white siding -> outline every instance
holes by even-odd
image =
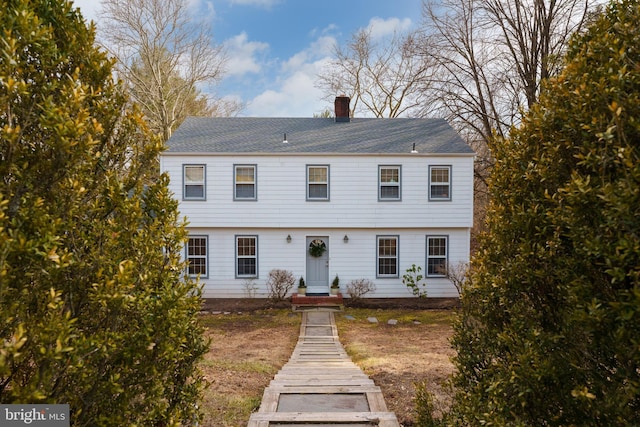
[[[359,230],[293,229],[270,230],[242,229],[238,230],[204,229],[190,229],[191,234],[208,236],[209,248],[208,256],[209,278],[200,280],[204,285],[204,298],[233,298],[246,296],[244,285],[246,279],[235,279],[235,235],[258,235],[258,278],[253,281],[259,288],[256,297],[267,297],[266,279],[269,271],[276,268],[289,270],[298,278],[306,274],[306,236],[329,236],[329,282],[338,274],[340,278],[341,290],[346,296],[346,286],[351,280],[364,278],[373,281],[377,288],[376,292],[366,296],[379,298],[394,297],[413,297],[410,291],[402,282],[402,276],[407,268],[414,264],[421,266],[424,271],[426,264],[426,235],[446,235],[449,239],[449,262],[454,265],[460,262],[468,262],[469,246],[469,231],[464,229],[400,230],[393,229]],[[393,235],[399,237],[398,278],[376,279],[376,239],[377,235]],[[428,297],[458,297],[456,289],[446,278],[427,278]],[[289,234],[292,238],[288,244],[286,238]],[[344,242],[345,233],[349,239],[348,243]]]
[[[171,189],[181,202],[180,209],[193,227],[206,227],[214,224],[227,227],[247,227],[247,220],[254,227],[296,227],[341,227],[356,228],[395,227],[413,228],[422,227],[471,227],[473,199],[473,160],[469,157],[428,157],[314,156],[244,156],[240,157],[218,156],[163,156],[161,167],[171,175]],[[206,164],[206,201],[182,201],[182,164]],[[257,164],[257,201],[233,201],[233,168],[233,164]],[[330,201],[306,201],[306,168],[307,164],[330,165]],[[402,201],[378,201],[378,165],[402,165]],[[452,165],[452,201],[428,201],[428,165]]]
[[[266,278],[269,271],[275,268],[291,270],[297,278],[306,274],[306,236],[329,236],[329,281],[339,274],[343,294],[349,281],[362,278],[372,280],[378,289],[367,297],[412,297],[411,292],[402,284],[402,276],[413,263],[426,269],[426,235],[445,235],[449,237],[448,260],[451,265],[469,261],[469,243],[473,204],[473,157],[419,156],[275,156],[271,155],[217,156],[194,155],[190,156],[162,155],[161,170],[171,175],[170,188],[180,202],[180,213],[188,218],[190,234],[208,236],[209,277],[203,280],[205,298],[245,297],[245,279],[235,279],[235,235],[258,235],[258,277],[254,282],[259,288],[257,297],[267,297]],[[399,236],[398,278],[376,279],[376,238],[380,235]],[[206,164],[206,201],[182,201],[182,168],[184,164]],[[330,201],[306,201],[306,165],[330,165]],[[234,201],[234,164],[257,164],[257,201]],[[452,201],[428,201],[429,165],[451,165]],[[401,165],[401,201],[378,201],[378,169],[379,165]],[[456,288],[445,278],[429,278],[427,290],[429,297],[456,297]],[[347,244],[342,240],[346,234],[350,238]],[[286,242],[287,235],[292,235],[291,243]]]

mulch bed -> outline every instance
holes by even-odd
[[[459,307],[459,298],[419,298],[363,298],[356,302],[352,302],[345,298],[345,305],[354,307],[376,309],[419,309],[424,310],[435,309],[440,310],[447,309],[451,309]],[[273,308],[287,308],[292,306],[290,300],[285,301],[275,302],[269,299],[255,298],[221,298],[217,299],[204,299],[202,311],[241,312],[263,310]]]

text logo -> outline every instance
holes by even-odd
[[[48,427],[70,427],[69,405],[65,404],[0,404],[0,426],[25,426]]]

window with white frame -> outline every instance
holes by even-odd
[[[377,278],[394,277],[398,277],[398,236],[377,236]]]
[[[448,256],[448,236],[427,236],[426,251],[427,277],[442,277],[446,276],[446,272]]]
[[[381,166],[379,168],[379,186],[378,199],[386,201],[392,200],[399,201],[401,198],[401,186],[400,182],[401,174],[401,170],[400,166]]]
[[[236,236],[236,277],[242,278],[251,277],[257,277],[257,243],[258,239],[257,236]]]
[[[451,200],[451,166],[429,166],[429,200],[436,201],[447,201]]]
[[[205,184],[206,174],[205,165],[191,165],[185,164],[183,167],[183,200],[205,200]]]
[[[307,165],[307,200],[329,200],[329,166],[325,165]]]
[[[256,165],[234,165],[234,200],[257,200],[256,183],[256,175],[257,169]]]
[[[188,275],[194,277],[199,276],[204,278],[208,277],[208,258],[207,254],[208,250],[208,236],[189,236],[185,249],[186,255],[186,260],[188,263],[187,271]]]

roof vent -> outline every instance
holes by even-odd
[[[285,132],[284,134],[283,141],[281,141],[285,144],[289,143],[288,142],[287,138],[287,134]]]
[[[340,95],[335,98],[334,106],[335,108],[335,122],[350,122],[350,114],[349,110],[350,98],[345,95]]]
[[[417,154],[418,152],[415,147],[416,144],[414,142],[413,145],[411,152],[413,154]]]

